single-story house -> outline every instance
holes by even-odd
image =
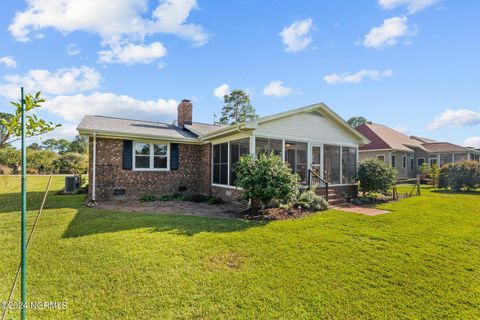
[[[480,161],[480,152],[474,149],[460,146],[446,142],[438,142],[431,139],[414,136],[408,136],[384,125],[373,123],[367,123],[355,128],[361,133],[371,141],[371,142],[360,147],[359,152],[359,159],[362,161],[368,158],[376,158],[382,161],[389,163],[398,170],[398,178],[409,178],[414,177],[420,173],[420,168],[423,163],[434,164],[441,166],[447,163],[451,163],[466,160],[471,160]]]
[[[152,121],[144,121],[94,115],[86,115],[76,129],[81,135],[89,137],[90,158],[89,163],[89,200],[98,201],[120,198],[138,198],[146,194],[159,195],[181,192],[189,194],[202,194],[218,196],[226,200],[235,200],[241,191],[235,184],[234,165],[242,155],[251,154],[261,151],[274,152],[281,156],[301,178],[302,183],[306,183],[312,170],[330,184],[330,189],[341,190],[341,194],[353,194],[356,190],[356,175],[359,146],[369,142],[364,136],[350,126],[338,115],[323,103],[316,104],[229,126],[194,122],[192,118],[192,103],[188,100],[183,100],[178,106],[178,120],[171,124]]]

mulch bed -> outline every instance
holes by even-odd
[[[264,210],[254,211],[250,209],[245,210],[239,213],[241,218],[248,220],[284,220],[300,218],[309,215],[313,213],[311,211],[303,210],[296,208],[282,209],[284,208],[268,208]]]

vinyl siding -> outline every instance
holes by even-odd
[[[254,131],[254,135],[275,138],[284,138],[296,141],[308,141],[312,142],[342,145],[358,146],[359,141],[356,137],[329,117],[320,115],[317,111],[310,113],[305,113],[297,114],[284,118],[260,124],[258,128]]]

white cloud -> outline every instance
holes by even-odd
[[[413,14],[418,12],[422,10],[439,2],[439,0],[378,0],[378,4],[380,5],[382,9],[389,10],[399,7],[405,7],[408,9],[409,13]]]
[[[224,99],[224,96],[230,92],[230,88],[228,84],[223,84],[214,89],[213,94],[216,97],[222,100]]]
[[[104,63],[122,63],[130,65],[130,64],[141,63],[147,64],[152,62],[166,55],[167,50],[165,48],[160,42],[154,42],[148,45],[138,44],[140,45],[128,44],[124,46],[116,44],[111,46],[110,50],[104,50],[98,52],[99,56],[99,62]]]
[[[172,99],[144,100],[139,100],[126,95],[119,95],[112,93],[106,93],[94,92],[88,95],[80,94],[69,96],[62,95],[46,101],[44,105],[46,110],[51,113],[59,116],[68,121],[75,122],[80,121],[83,116],[87,114],[112,115],[116,117],[134,118],[137,119],[146,118],[150,119],[154,116],[164,116],[173,118],[177,111],[178,102]]]
[[[360,83],[365,78],[369,78],[376,81],[386,77],[389,77],[393,75],[393,71],[389,69],[383,71],[375,70],[368,70],[364,69],[359,71],[355,73],[345,73],[339,74],[335,73],[324,76],[324,81],[330,84],[354,83]]]
[[[3,64],[5,67],[10,68],[15,68],[17,67],[17,63],[16,62],[12,56],[2,56],[4,57],[0,57],[0,64]]]
[[[80,52],[80,50],[75,44],[71,43],[66,46],[66,51],[67,55],[72,56],[78,55]]]
[[[279,97],[286,96],[292,93],[292,88],[286,87],[283,85],[283,81],[272,81],[267,85],[266,85],[262,93],[263,95],[270,96]]]
[[[279,34],[285,47],[285,52],[297,52],[303,50],[310,44],[312,40],[310,34],[312,28],[312,24],[313,20],[310,18],[303,20],[299,21],[295,21],[290,25],[284,28]]]
[[[159,47],[160,43],[156,42],[154,47],[143,45],[144,37],[162,33],[173,34],[193,42],[197,46],[205,44],[211,36],[204,31],[202,26],[186,22],[192,10],[198,9],[196,0],[162,0],[157,7],[150,11],[148,0],[121,0],[109,1],[87,0],[28,0],[26,10],[16,12],[14,20],[8,29],[11,35],[18,41],[30,41],[31,34],[43,29],[51,28],[65,34],[76,31],[82,31],[100,35],[102,46],[107,46],[115,57],[115,51],[120,46],[127,49],[144,50],[148,49],[155,50],[155,56],[159,56]]]
[[[412,27],[408,25],[408,18],[405,16],[398,16],[384,20],[381,26],[372,28],[364,37],[363,46],[379,49],[391,46],[397,44],[400,38],[405,37],[412,36],[416,34],[416,30]]]
[[[465,140],[463,144],[464,146],[471,147],[480,148],[480,136],[476,136],[478,137],[470,137]]]
[[[25,87],[25,91],[30,93],[40,91],[46,95],[68,94],[93,90],[98,87],[101,77],[98,71],[93,68],[82,66],[78,68],[67,68],[59,69],[52,73],[51,71],[40,69],[34,69],[29,71],[24,75],[10,75],[4,76],[5,83],[0,85],[0,95],[4,96],[10,99],[14,99],[18,97],[19,87],[23,85]]]
[[[447,109],[441,114],[436,116],[433,120],[427,127],[428,130],[435,130],[447,126],[455,126],[460,127],[477,125],[480,124],[480,112],[470,110],[466,109],[459,109],[457,110]]]

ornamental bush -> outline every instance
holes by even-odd
[[[243,197],[251,202],[252,209],[257,210],[260,206],[263,208],[273,199],[280,199],[286,202],[293,202],[298,193],[299,176],[293,172],[287,163],[283,162],[280,156],[276,155],[272,152],[271,154],[260,153],[257,158],[251,155],[242,156],[236,165],[234,170],[237,177],[236,185],[244,189]]]
[[[358,177],[360,183],[360,187],[364,195],[364,196],[368,195],[372,193],[378,193],[387,194],[388,190],[395,184],[398,171],[385,162],[374,159],[368,159],[359,164]]]
[[[449,188],[454,191],[458,191],[462,190],[470,191],[476,188],[480,187],[480,163],[475,161],[463,161],[461,162],[451,163],[443,166],[440,168],[439,177],[439,188]]]
[[[316,211],[320,211],[327,210],[328,208],[328,202],[322,197],[314,193],[316,192],[309,190],[300,194],[300,195],[296,201],[295,200],[294,207],[295,207],[308,210]]]

